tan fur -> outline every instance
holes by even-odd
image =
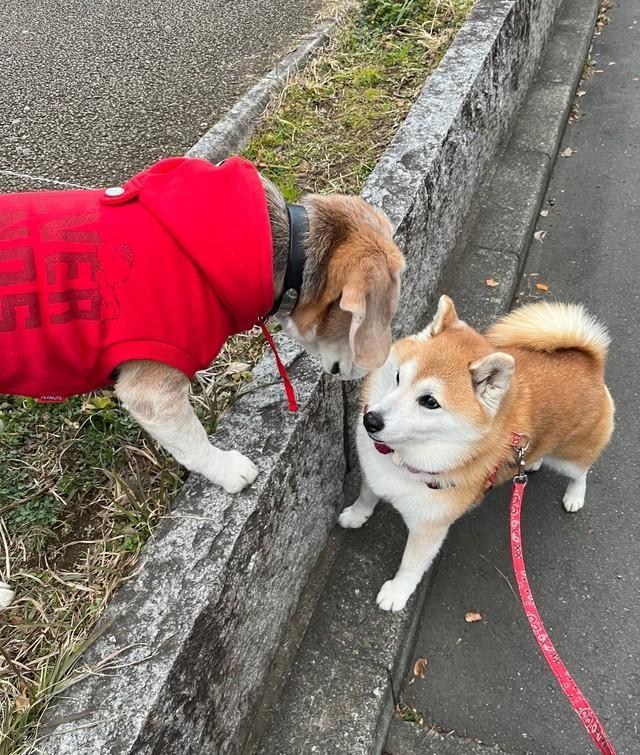
[[[606,360],[610,339],[605,328],[586,312],[582,305],[547,302],[536,302],[522,307],[510,313],[494,324],[487,334],[493,344],[500,347],[517,346],[538,351],[555,351],[565,348],[583,351],[603,364]]]
[[[309,213],[310,226],[309,249],[311,276],[305,283],[305,295],[292,317],[302,336],[314,327],[319,335],[336,340],[356,323],[350,338],[356,363],[365,368],[370,369],[380,366],[387,357],[391,341],[390,325],[398,303],[400,275],[405,266],[403,256],[393,241],[389,222],[384,216],[358,197],[313,195],[302,199]]]
[[[613,406],[604,382],[604,353],[602,345],[606,338],[599,335],[600,340],[590,339],[585,331],[578,329],[573,348],[570,335],[559,328],[557,345],[553,340],[555,320],[563,305],[541,308],[536,304],[516,310],[482,335],[468,326],[456,327],[457,321],[450,317],[438,335],[425,342],[410,338],[398,344],[401,359],[414,359],[419,366],[417,379],[433,375],[442,380],[446,387],[444,402],[475,425],[485,426],[486,434],[474,450],[473,459],[445,475],[456,487],[441,490],[461,513],[483,497],[486,481],[498,459],[504,461],[498,473],[496,485],[510,479],[515,472],[514,453],[508,441],[511,432],[523,433],[530,442],[526,461],[530,464],[548,455],[588,468],[601,454],[613,432]],[[470,383],[469,364],[494,353],[496,345],[515,359],[515,377],[497,415],[491,418],[468,389]],[[529,322],[534,322],[543,331],[537,339],[533,337]],[[518,345],[518,331],[523,333],[523,346]],[[545,351],[538,350],[541,343],[545,344]],[[520,329],[512,325],[511,316]],[[599,333],[606,333],[600,325]]]

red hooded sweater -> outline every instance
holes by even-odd
[[[103,190],[58,191],[0,195],[0,392],[53,400],[112,384],[114,369],[125,360],[152,359],[173,366],[191,378],[196,371],[208,367],[229,335],[251,328],[273,304],[272,241],[266,201],[259,175],[250,163],[234,157],[217,166],[200,159],[172,158],[158,162],[120,187]]]

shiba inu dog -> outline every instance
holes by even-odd
[[[359,498],[341,513],[339,521],[344,528],[359,528],[369,519],[379,498],[388,499],[401,514],[410,532],[398,573],[383,585],[376,600],[382,610],[401,611],[439,550],[451,524],[482,499],[487,488],[512,478],[516,471],[512,434],[516,433],[528,442],[527,469],[538,469],[543,463],[570,478],[562,501],[567,512],[577,512],[584,504],[587,472],[609,442],[613,428],[614,405],[603,378],[609,342],[608,331],[579,305],[541,302],[521,307],[501,319],[483,335],[459,319],[451,299],[442,295],[434,319],[422,332],[394,343],[387,362],[367,378],[363,394],[364,413],[357,430],[357,444],[363,479]]]

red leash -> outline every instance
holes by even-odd
[[[281,360],[277,350],[272,335],[261,318],[258,323],[267,341],[273,352],[278,370],[284,384],[285,391],[288,401],[289,410],[293,412],[297,412],[298,406],[293,386],[289,378],[285,367]]]
[[[523,495],[527,480],[524,470],[524,450],[518,447],[520,470],[520,474],[514,478],[510,506],[510,523],[511,549],[514,571],[522,604],[534,635],[543,655],[565,695],[595,744],[603,755],[617,755],[604,729],[595,712],[582,693],[558,654],[547,633],[533,598],[524,563],[520,524]]]

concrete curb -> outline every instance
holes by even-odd
[[[256,484],[240,496],[229,497],[194,475],[187,481],[171,517],[161,524],[147,547],[136,576],[117,593],[105,616],[106,630],[83,657],[89,668],[121,651],[122,664],[113,661],[105,676],[93,675],[71,687],[46,716],[44,748],[50,753],[238,752],[246,738],[253,711],[263,693],[268,670],[304,585],[344,501],[343,486],[353,484],[349,447],[356,391],[343,391],[341,385],[320,375],[311,359],[289,344],[283,351],[302,404],[298,416],[288,415],[270,355],[255,368],[254,389],[226,414],[216,435],[216,445],[240,450],[255,458],[261,473]],[[477,187],[526,92],[560,0],[480,0],[367,183],[363,196],[388,213],[409,261],[397,325],[406,333],[423,321]],[[262,752],[379,752],[392,710],[388,667],[399,682],[419,612],[385,620],[387,628],[370,641],[365,656],[351,656],[354,679],[359,679],[360,699],[338,701],[358,734],[357,746],[345,748],[325,705],[322,723],[316,715],[331,678],[338,674],[337,660],[319,634],[313,651],[318,675],[308,681],[321,687],[315,698],[304,698],[293,728],[298,745],[282,750],[263,739]],[[369,549],[370,570],[351,575],[363,613],[357,621],[366,626],[374,588],[386,568]],[[327,632],[353,639],[354,594],[342,607],[326,603]],[[219,134],[199,153],[215,160],[228,150]],[[273,725],[284,715],[280,705]]]
[[[205,133],[193,147],[186,153],[188,157],[197,157],[206,159],[214,163],[242,150],[250,140],[258,120],[274,96],[283,89],[290,77],[302,69],[311,56],[320,48],[327,43],[339,20],[332,19],[323,23],[304,39],[302,43],[240,99],[235,104],[227,114]]]
[[[380,612],[374,604],[378,588],[392,573],[400,559],[406,535],[398,515],[389,507],[379,510],[363,530],[346,533],[295,660],[260,745],[260,755],[288,754],[301,752],[362,754],[386,751],[399,755],[420,752],[498,752],[456,737],[442,737],[393,718],[393,737],[386,739],[392,717],[394,696],[398,695],[413,652],[413,639],[429,586],[437,571],[437,564],[403,614],[391,615]],[[424,251],[409,259],[409,279],[416,287],[412,300],[417,301],[426,287],[433,302],[437,290],[451,292],[462,315],[482,327],[508,308],[518,281],[520,262],[526,252],[590,39],[597,0],[578,0],[578,7],[562,14],[544,56],[557,57],[558,37],[571,33],[576,59],[563,62],[558,81],[547,85],[548,66],[544,66],[521,109],[508,146],[493,165],[498,133],[489,134],[491,152],[484,156],[488,177],[480,183],[480,173],[462,179],[470,188],[476,180],[480,184],[464,226],[455,230],[462,242],[453,249],[447,247],[453,234],[443,241],[443,229],[426,230],[428,240],[442,242],[439,273],[430,276],[422,267]],[[401,199],[407,201],[407,192],[385,194],[388,178],[380,179],[376,170],[371,182],[378,192],[374,196],[392,217]],[[425,312],[416,309],[398,318],[405,333],[421,325]],[[451,211],[446,197],[442,206],[431,201],[431,212]],[[434,150],[434,163],[453,148],[445,145]],[[433,133],[431,123],[418,120],[416,126],[425,134]],[[488,288],[483,280],[491,275],[501,282],[497,289]],[[448,167],[450,173],[469,164],[462,161]],[[413,236],[404,243],[425,244],[424,239]],[[399,213],[407,223],[406,205],[398,208]],[[435,196],[440,187],[434,182],[428,195]],[[400,176],[397,184],[416,185]],[[395,142],[403,142],[405,123]],[[446,56],[438,73],[446,73]],[[443,109],[430,97],[434,111]],[[454,125],[443,131],[448,134],[455,130]],[[459,107],[460,114],[473,107]]]

